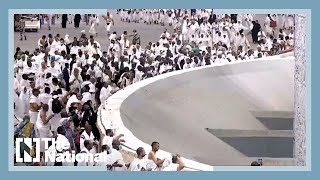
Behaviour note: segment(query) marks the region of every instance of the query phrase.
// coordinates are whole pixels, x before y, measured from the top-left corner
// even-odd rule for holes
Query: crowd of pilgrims
[[[124,31],[120,34],[113,32],[109,37],[109,47],[101,47],[99,42],[95,40],[94,34],[89,35],[83,30],[81,36],[70,39],[68,33],[63,37],[59,34],[44,35],[39,39],[33,52],[23,50],[18,47],[14,55],[14,100],[16,133],[21,134],[26,124],[31,125],[33,131],[28,134],[33,137],[54,137],[58,138],[62,135],[78,153],[83,152],[86,147],[88,152],[97,153],[99,141],[103,142],[104,150],[118,148],[120,142],[124,142],[123,135],[116,135],[108,128],[106,135],[114,138],[108,141],[100,138],[100,133],[96,124],[98,107],[116,92],[134,83],[162,74],[174,71],[222,63],[229,63],[239,61],[248,61],[279,54],[293,49],[293,25],[288,20],[291,16],[286,16],[284,24],[277,20],[282,15],[266,15],[265,32],[258,21],[254,21],[254,15],[249,14],[241,15],[222,15],[214,14],[209,10],[200,10],[190,13],[180,10],[118,10],[121,20],[130,23],[160,24],[159,28],[164,28],[163,32],[159,37],[159,41],[146,43],[146,47],[141,47],[141,41],[147,41],[137,29],[131,33]],[[174,32],[171,34],[162,26],[174,26]],[[252,34],[252,42],[248,41],[247,35]],[[277,22],[278,26],[274,26],[271,21]]]

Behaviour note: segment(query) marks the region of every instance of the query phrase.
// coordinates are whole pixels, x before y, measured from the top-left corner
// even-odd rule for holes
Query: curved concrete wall
[[[265,59],[202,67],[169,73],[145,80],[132,85],[110,97],[100,112],[104,127],[114,129],[119,133],[125,133],[126,145],[134,149],[140,146],[144,146],[147,152],[151,149],[150,145],[152,141],[159,141],[163,150],[159,152],[159,156],[163,158],[171,156],[166,151],[173,153],[178,153],[182,155],[188,167],[203,170],[213,170],[212,165],[244,165],[250,163],[246,156],[208,132],[205,128],[243,130],[266,130],[265,126],[254,117],[254,112],[273,111],[293,111],[293,82],[294,60],[291,54],[283,56],[277,56]]]

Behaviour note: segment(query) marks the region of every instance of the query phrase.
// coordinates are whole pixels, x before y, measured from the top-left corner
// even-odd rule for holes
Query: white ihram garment
[[[38,131],[39,137],[40,138],[49,138],[50,134],[49,132],[50,127],[50,123],[48,122],[47,124],[43,124],[42,119],[41,121],[40,113],[38,113],[37,118],[36,127]],[[45,143],[41,143],[40,146],[41,153],[42,152],[44,152],[45,148]],[[48,112],[45,113],[48,115]]]
[[[96,34],[97,33],[95,27],[97,23],[97,18],[93,18],[91,24],[91,26],[89,30],[89,33],[94,34]]]

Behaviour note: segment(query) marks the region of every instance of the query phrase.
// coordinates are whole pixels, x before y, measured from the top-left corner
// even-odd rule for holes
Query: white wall
[[[164,83],[168,82],[167,86],[175,86],[175,79],[179,79],[190,78],[187,80],[182,80],[178,82],[188,82],[192,81],[196,82],[203,75],[214,78],[221,78],[219,77],[214,77],[215,71],[222,71],[224,78],[228,79],[228,84],[233,84],[237,91],[241,91],[243,95],[247,97],[248,101],[253,102],[246,108],[258,109],[272,111],[280,110],[283,111],[293,111],[293,82],[294,60],[290,53],[285,55],[271,57],[257,60],[236,62],[223,65],[214,65],[179,71],[168,73],[144,80],[129,86],[110,97],[99,110],[98,117],[101,121],[98,121],[100,127],[115,129],[116,133],[122,133],[125,135],[126,145],[134,149],[140,147],[144,147],[147,153],[151,150],[149,143],[147,144],[138,139],[130,130],[128,130],[122,120],[120,113],[121,106],[126,100],[130,100],[132,94],[141,90],[153,89],[151,87],[157,85],[157,81]],[[188,159],[184,159],[186,165],[191,168],[209,171],[213,170],[212,166],[196,162]],[[263,129],[263,126],[252,119],[246,117],[247,121],[238,123],[237,127],[242,126],[245,128],[252,128]],[[169,158],[171,153],[161,151],[157,153],[160,158]],[[242,155],[236,152],[232,149],[228,149],[232,155],[241,157]],[[222,123],[216,123],[216,126],[221,125],[221,128],[226,128],[231,124],[235,123],[225,123],[223,127]],[[152,136],[152,134],[145,134],[145,136]],[[140,97],[142,102],[144,97]],[[148,92],[152,95],[153,92]],[[219,146],[223,146],[221,143]]]

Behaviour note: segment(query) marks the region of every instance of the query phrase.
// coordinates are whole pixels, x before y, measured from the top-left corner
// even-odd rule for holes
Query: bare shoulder
[[[155,155],[153,151],[150,151],[148,155],[148,159],[152,159],[154,156]]]

